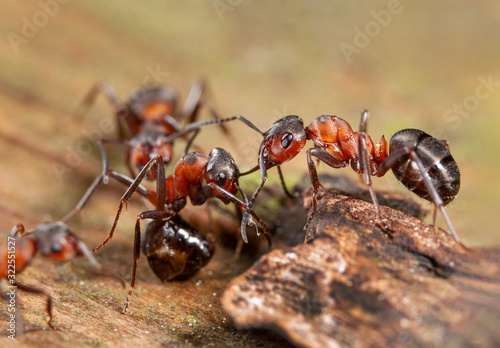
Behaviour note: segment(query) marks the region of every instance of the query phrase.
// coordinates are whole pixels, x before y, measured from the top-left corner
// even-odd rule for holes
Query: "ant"
[[[165,176],[162,155],[157,155],[146,164],[134,180],[109,169],[106,174],[124,184],[129,186],[121,199],[113,225],[107,239],[90,251],[95,252],[104,246],[112,238],[123,208],[135,192],[145,197],[157,208],[138,213],[135,228],[132,279],[123,312],[127,312],[136,280],[137,264],[140,258],[141,244],[143,253],[148,257],[149,264],[155,273],[161,280],[186,279],[195,273],[209,261],[214,251],[215,241],[210,238],[206,239],[177,214],[186,206],[188,196],[193,206],[203,205],[210,197],[216,197],[226,204],[232,202],[242,209],[247,209],[248,200],[238,183],[240,172],[232,156],[223,148],[214,148],[208,156],[198,152],[191,152],[181,158],[175,166],[173,175]],[[156,184],[156,191],[151,191],[140,185],[142,181],[153,166],[157,169]],[[82,208],[105,174],[101,174],[94,182],[72,212],[67,215],[71,217]],[[270,249],[271,241],[267,227],[254,212],[248,212],[262,227]],[[151,219],[144,232],[142,243],[140,222],[145,219]],[[237,191],[242,195],[243,200],[236,196]],[[252,220],[248,224],[255,225]]]
[[[250,211],[257,196],[267,180],[267,170],[293,159],[303,148],[307,140],[312,140],[316,146],[307,151],[307,162],[313,189],[312,199],[313,207],[308,223],[317,212],[317,194],[321,186],[313,157],[334,168],[342,168],[350,164],[353,170],[364,175],[377,215],[377,224],[384,230],[388,229],[381,215],[378,201],[372,186],[371,176],[382,177],[390,168],[399,182],[419,196],[434,203],[434,224],[436,216],[436,209],[440,210],[453,237],[458,244],[463,245],[458,236],[445,209],[445,205],[451,202],[457,195],[460,187],[460,171],[449,150],[447,141],[441,141],[420,130],[414,129],[406,129],[396,132],[390,140],[389,149],[385,136],[376,145],[366,133],[366,127],[369,113],[366,109],[362,111],[359,132],[354,132],[348,122],[337,116],[329,115],[322,115],[313,120],[309,126],[305,127],[302,119],[294,115],[285,116],[277,121],[264,133],[240,115],[226,119],[194,123],[188,126],[187,130],[209,124],[239,119],[262,134],[263,138],[259,151],[259,164],[241,175],[249,174],[260,168],[262,180],[250,200],[242,219],[241,227],[242,237],[246,242],[246,226]],[[281,170],[280,177],[283,182]]]
[[[154,157],[161,154],[165,166],[169,164],[173,155],[173,142],[168,136],[179,132],[181,128],[179,121],[186,119],[187,124],[194,122],[197,117],[201,107],[206,107],[215,119],[219,118],[212,105],[202,97],[205,87],[203,80],[198,80],[192,86],[182,110],[177,110],[177,97],[175,91],[169,87],[155,86],[149,86],[134,91],[126,103],[120,102],[113,88],[106,82],[97,83],[90,91],[82,103],[82,114],[86,112],[97,96],[99,92],[104,94],[110,102],[113,108],[118,128],[118,139],[98,139],[97,143],[102,154],[103,164],[104,182],[109,181],[106,174],[108,167],[107,155],[102,143],[111,143],[128,145],[129,149],[125,156],[125,162],[131,175],[135,177],[134,165],[139,171]],[[156,175],[154,168],[147,175],[148,179],[154,180]],[[229,131],[221,124],[222,131],[227,135]]]
[[[52,299],[50,294],[44,290],[18,283],[15,278],[18,274],[22,273],[31,262],[38,251],[43,257],[54,260],[63,261],[68,261],[80,256],[85,256],[96,270],[101,270],[101,267],[84,243],[75,235],[71,232],[67,225],[62,222],[56,223],[42,223],[26,233],[23,225],[19,224],[13,227],[8,236],[7,245],[0,249],[0,279],[5,279],[11,286],[26,292],[40,295],[46,297],[47,301],[46,311],[49,317],[48,324],[51,329],[55,329],[52,323],[53,316],[52,311]],[[20,238],[25,235],[31,234],[34,238]]]

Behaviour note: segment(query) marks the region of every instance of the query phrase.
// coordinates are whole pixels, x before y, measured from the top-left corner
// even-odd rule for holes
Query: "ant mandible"
[[[83,101],[80,113],[85,113],[93,102],[99,92],[104,94],[110,102],[115,114],[118,130],[118,139],[98,139],[97,143],[102,154],[103,163],[104,183],[108,181],[107,173],[108,167],[107,155],[102,143],[111,143],[128,145],[129,149],[125,157],[125,161],[131,175],[135,178],[135,171],[133,167],[140,171],[153,157],[161,155],[166,166],[171,161],[173,154],[173,140],[167,136],[180,132],[181,127],[179,122],[184,120],[187,124],[195,122],[201,107],[207,108],[216,120],[219,117],[210,103],[202,97],[206,86],[202,80],[198,80],[192,86],[182,110],[177,110],[177,96],[173,89],[162,86],[148,86],[134,91],[126,103],[120,102],[113,88],[107,82],[102,82],[93,87]],[[145,178],[154,180],[156,175],[154,167]],[[229,131],[221,124],[222,131],[227,135]]]
[[[145,196],[157,209],[144,211],[137,215],[135,228],[132,279],[123,312],[127,312],[136,280],[137,264],[140,258],[141,244],[141,229],[140,222],[145,219],[153,220],[147,225],[143,238],[142,245],[143,253],[147,255],[151,267],[157,276],[163,280],[187,278],[196,272],[210,260],[214,250],[214,241],[205,239],[193,228],[176,214],[186,206],[188,196],[193,205],[203,205],[210,197],[216,197],[226,204],[232,202],[242,209],[247,209],[248,199],[239,186],[238,181],[240,175],[239,170],[232,156],[222,148],[214,148],[208,156],[197,152],[192,152],[182,157],[175,166],[173,174],[166,176],[161,156],[156,156],[148,162],[134,180],[116,172],[108,170],[108,175],[129,186],[122,198],[111,230],[107,238],[91,251],[94,252],[103,247],[112,238],[123,208],[135,192]],[[147,189],[140,185],[147,173],[154,165],[157,171],[156,184],[156,192]],[[102,178],[102,173],[94,182],[77,206],[68,216],[72,216],[82,208]],[[249,214],[262,226],[270,248],[271,242],[267,227],[252,210]],[[243,200],[236,196],[237,191],[242,195]]]
[[[307,140],[312,140],[316,146],[307,151],[307,161],[313,189],[312,199],[313,209],[308,221],[311,221],[317,210],[317,194],[321,186],[313,158],[315,157],[333,168],[343,168],[349,164],[358,173],[363,174],[375,208],[378,225],[386,231],[385,221],[381,215],[378,201],[372,186],[371,176],[382,177],[390,169],[402,184],[420,197],[432,202],[441,211],[450,232],[457,243],[463,246],[445,209],[445,205],[451,202],[457,195],[460,187],[460,171],[447,146],[447,142],[438,140],[418,129],[406,129],[396,132],[390,140],[389,149],[385,136],[376,145],[365,131],[369,114],[366,109],[362,113],[359,132],[354,132],[348,122],[337,116],[329,115],[322,115],[313,120],[309,126],[305,127],[302,119],[294,115],[285,116],[274,123],[266,132],[262,133],[250,122],[241,116],[211,121],[199,122],[188,126],[187,130],[209,124],[239,119],[262,134],[263,140],[259,149],[259,164],[241,175],[250,173],[260,168],[262,180],[251,198],[242,219],[241,227],[242,237],[246,242],[246,229],[248,214],[267,179],[267,170],[293,159],[303,148]]]
[[[48,323],[49,327],[53,330],[52,320],[53,316],[52,311],[52,298],[50,294],[44,290],[21,284],[16,281],[16,276],[24,271],[33,259],[38,251],[43,257],[54,260],[63,261],[68,261],[80,256],[85,256],[96,270],[101,270],[101,267],[84,243],[70,231],[67,225],[61,222],[56,223],[44,223],[37,226],[32,230],[26,232],[26,234],[32,234],[33,238],[22,237],[25,233],[25,229],[23,225],[19,224],[13,227],[8,236],[7,244],[0,249],[0,279],[4,279],[12,286],[23,291],[39,295],[46,297],[47,301],[46,311],[49,318]]]

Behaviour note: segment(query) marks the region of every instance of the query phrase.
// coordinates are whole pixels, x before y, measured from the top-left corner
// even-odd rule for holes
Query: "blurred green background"
[[[209,97],[223,116],[244,115],[264,130],[277,118],[287,114],[299,114],[307,124],[320,114],[337,114],[358,128],[360,111],[365,107],[371,111],[368,133],[377,141],[383,133],[388,137],[402,128],[418,128],[448,140],[462,173],[462,189],[449,210],[458,233],[468,245],[492,245],[500,241],[496,220],[500,188],[497,178],[500,166],[497,132],[500,128],[500,70],[499,63],[500,3],[492,1],[472,2],[463,0],[432,2],[406,1],[286,1],[119,1],[31,1],[19,2],[0,0],[0,139],[1,218],[3,231],[19,221],[33,224],[47,218],[58,219],[67,212],[100,169],[98,156],[90,147],[85,134],[103,132],[98,120],[111,118],[111,110],[104,98],[99,98],[84,121],[78,123],[73,116],[75,109],[92,85],[101,80],[109,82],[124,99],[131,90],[143,84],[156,82],[175,87],[183,101],[194,78],[204,77],[210,85]],[[247,128],[235,123],[233,128],[241,144],[229,144],[215,128],[200,137],[200,142],[208,148],[222,146],[231,150],[243,170],[256,164],[257,147],[261,139]],[[307,172],[305,153],[283,168],[291,182]],[[375,188],[405,190],[390,174],[375,181]],[[101,200],[112,212],[118,202],[116,197]],[[350,169],[342,169],[338,174],[355,175]],[[336,172],[322,165],[321,172]],[[437,224],[445,226],[440,216]]]

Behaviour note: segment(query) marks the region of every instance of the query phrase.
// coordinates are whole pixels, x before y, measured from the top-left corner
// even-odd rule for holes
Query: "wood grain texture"
[[[263,257],[246,272],[232,280],[222,298],[223,307],[239,328],[270,328],[282,334],[297,346],[310,347],[413,347],[472,346],[491,347],[500,345],[500,248],[462,248],[443,230],[425,223],[403,212],[384,206],[381,213],[388,219],[388,230],[384,232],[374,225],[375,213],[372,204],[341,194],[337,191],[322,191],[317,214],[306,229],[306,242],[291,248],[275,250]]]

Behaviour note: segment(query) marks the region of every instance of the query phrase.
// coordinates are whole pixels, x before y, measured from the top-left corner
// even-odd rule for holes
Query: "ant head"
[[[177,100],[176,94],[172,89],[158,86],[143,86],[133,91],[129,99],[128,105],[131,111],[141,119],[146,120],[151,120],[156,119],[165,114],[172,115],[175,113]]]
[[[304,127],[303,120],[299,117],[294,115],[290,115],[282,118],[275,122],[264,134],[264,139],[260,148],[260,153],[263,159],[267,169],[286,162],[294,158],[302,149],[305,145],[307,139]]]
[[[79,244],[79,240],[69,229],[67,225],[61,222],[56,223],[44,223],[37,226],[32,231],[39,251],[44,257],[55,260],[64,261],[69,260],[82,255]]]
[[[141,133],[135,137],[130,141],[131,148],[130,153],[130,158],[139,171],[143,169],[148,164],[150,160],[159,155],[162,156],[164,164],[167,165],[171,160],[173,153],[173,147],[171,143],[167,141],[165,135],[159,132],[148,132],[144,133]],[[147,179],[154,180],[156,177],[156,171],[154,166],[147,174]]]
[[[237,187],[240,174],[239,170],[232,156],[225,150],[221,148],[214,148],[210,153],[208,162],[205,173],[205,179],[207,183],[213,182],[218,186],[233,194],[237,193]],[[223,198],[218,192],[212,192],[216,197]]]

